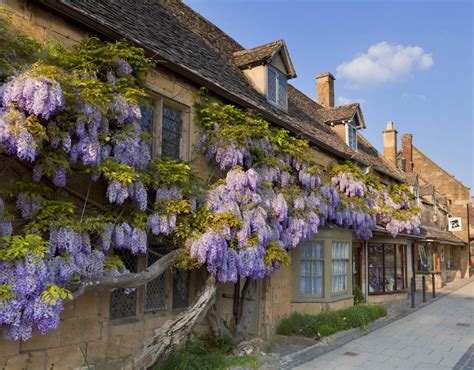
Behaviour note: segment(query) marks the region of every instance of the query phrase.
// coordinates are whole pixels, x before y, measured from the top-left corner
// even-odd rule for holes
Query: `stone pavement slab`
[[[293,369],[353,369],[402,369],[406,370],[419,369],[439,370],[443,369],[474,370],[474,280],[461,288],[402,318],[316,358],[312,357],[310,351],[306,354],[308,361]],[[294,365],[302,362],[296,360]]]

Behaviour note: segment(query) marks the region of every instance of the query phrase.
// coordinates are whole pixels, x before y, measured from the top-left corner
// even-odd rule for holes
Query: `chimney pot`
[[[394,125],[392,121],[388,121],[386,126],[386,130],[383,132],[383,136],[384,156],[387,160],[395,166],[397,166],[397,131],[394,129]]]
[[[329,72],[323,72],[318,74],[316,78],[317,92],[317,103],[325,107],[334,107],[334,83],[335,77]]]

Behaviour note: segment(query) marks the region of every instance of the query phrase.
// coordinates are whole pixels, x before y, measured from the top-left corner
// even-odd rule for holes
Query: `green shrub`
[[[293,313],[286,318],[282,319],[277,328],[277,333],[283,335],[301,335],[311,337],[327,336],[339,331],[345,330],[358,327],[362,328],[366,328],[369,323],[381,317],[386,316],[387,312],[385,307],[379,305],[359,304],[347,309],[334,311],[324,311],[317,315],[302,314],[297,312]]]
[[[354,285],[352,291],[352,293],[354,297],[354,305],[363,304],[365,301],[364,296],[360,287],[356,285]]]
[[[235,344],[228,338],[209,335],[201,336],[191,335],[179,351],[172,352],[165,360],[160,362],[155,366],[154,370],[187,370],[191,369],[210,370],[217,370],[226,369],[231,366],[250,366],[256,369],[259,365],[255,357],[246,355],[239,357],[229,355],[235,347]]]

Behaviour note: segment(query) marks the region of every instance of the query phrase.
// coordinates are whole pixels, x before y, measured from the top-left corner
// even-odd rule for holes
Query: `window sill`
[[[137,316],[132,316],[134,317],[119,318],[115,319],[111,319],[109,320],[110,324],[111,325],[115,326],[129,324],[138,322],[142,319],[141,318]]]

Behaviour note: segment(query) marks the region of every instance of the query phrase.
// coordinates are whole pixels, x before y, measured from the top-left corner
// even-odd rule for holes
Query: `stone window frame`
[[[163,125],[163,110],[165,105],[181,113],[181,126],[179,156],[179,160],[188,161],[190,160],[190,141],[191,119],[191,107],[184,104],[164,95],[149,89],[148,92],[150,96],[150,100],[154,103],[151,104],[154,112],[154,127],[152,135],[153,136],[152,141],[153,142],[152,149],[152,157],[160,157],[162,152],[162,143],[163,139],[162,135]]]
[[[291,251],[291,276],[292,282],[291,286],[292,292],[292,303],[329,303],[352,298],[352,279],[348,278],[352,276],[352,231],[335,227],[331,228],[321,229],[315,236],[312,241],[323,243],[323,254],[324,258],[323,275],[323,286],[322,295],[305,295],[300,293],[300,273],[301,269],[300,262],[300,246],[298,246]],[[332,292],[332,248],[333,242],[349,242],[349,254],[347,288],[345,292]]]
[[[146,283],[136,288],[135,309],[135,314],[130,316],[122,317],[112,318],[111,314],[112,310],[112,292],[110,293],[109,308],[109,321],[114,325],[120,325],[138,321],[142,319],[146,316],[158,314],[173,314],[181,312],[188,307],[191,302],[192,297],[195,292],[191,283],[191,276],[188,276],[187,292],[188,300],[186,306],[174,307],[174,282],[177,271],[170,269],[164,272],[166,281],[166,304],[164,308],[146,309]],[[139,272],[144,270],[147,266],[147,254],[141,254],[134,257],[137,259],[137,271]],[[191,274],[189,271],[181,270],[189,275]],[[164,254],[159,252],[155,252],[163,256]],[[160,249],[160,245],[153,245],[156,246]]]

